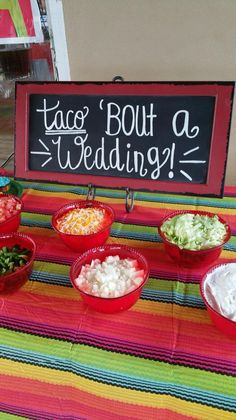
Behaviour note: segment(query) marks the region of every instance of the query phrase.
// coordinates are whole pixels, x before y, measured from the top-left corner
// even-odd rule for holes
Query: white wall
[[[63,5],[70,69],[72,80],[103,81],[110,81],[116,75],[121,75],[128,81],[213,81],[223,81],[236,80],[236,0],[63,0]],[[235,160],[236,156],[236,102],[235,102],[233,115],[226,175],[226,184],[236,184]]]

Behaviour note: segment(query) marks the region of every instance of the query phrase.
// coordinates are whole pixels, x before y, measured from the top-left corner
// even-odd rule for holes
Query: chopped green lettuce
[[[226,226],[219,219],[217,215],[211,217],[204,215],[187,213],[177,215],[166,220],[161,227],[161,229],[167,240],[175,244],[182,249],[197,250],[211,248],[222,243],[226,234]]]

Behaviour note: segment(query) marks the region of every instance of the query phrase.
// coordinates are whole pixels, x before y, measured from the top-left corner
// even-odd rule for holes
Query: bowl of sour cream
[[[200,283],[200,291],[210,317],[215,325],[219,328],[220,331],[232,338],[236,338],[236,260],[235,262],[231,262],[219,264],[211,268],[204,276]]]

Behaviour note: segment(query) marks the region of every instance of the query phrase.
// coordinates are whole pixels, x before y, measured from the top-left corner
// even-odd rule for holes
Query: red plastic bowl
[[[184,211],[177,211],[172,213],[168,215],[162,220],[160,225],[158,229],[159,234],[164,243],[165,249],[169,256],[177,263],[185,267],[199,267],[204,266],[213,262],[218,258],[222,250],[225,243],[230,239],[231,235],[231,231],[229,226],[219,215],[218,218],[221,223],[225,224],[226,228],[226,234],[224,239],[221,244],[211,248],[199,250],[195,250],[181,249],[177,245],[172,243],[166,238],[165,234],[161,231],[161,227],[164,222],[177,215],[190,213],[191,214],[195,214],[204,215],[210,217],[216,216],[215,214],[208,212],[204,211],[190,210]]]
[[[14,232],[15,233],[1,234],[0,237],[0,248],[5,246],[12,247],[17,244],[21,246],[30,250],[32,255],[30,255],[27,263],[16,271],[12,273],[4,275],[0,275],[0,294],[10,293],[15,291],[21,287],[25,283],[29,277],[31,273],[34,261],[36,250],[36,245],[34,241],[28,236],[22,233]]]
[[[216,265],[213,267],[206,273],[205,274],[200,283],[200,292],[207,309],[207,311],[212,321],[219,330],[223,333],[232,338],[236,339],[236,321],[234,321],[228,318],[221,314],[212,307],[208,301],[205,292],[205,283],[207,279],[208,276],[215,271],[215,269],[222,267],[220,266],[228,265],[234,263],[235,265],[236,261],[232,262],[220,264]]]
[[[54,229],[58,234],[62,240],[67,246],[75,251],[83,252],[91,248],[99,246],[104,244],[109,236],[110,232],[111,226],[114,220],[114,213],[113,209],[109,206],[100,202],[96,201],[88,200],[83,201],[77,201],[66,205],[62,207],[53,215],[52,220],[52,225]],[[64,215],[70,211],[76,208],[90,208],[92,207],[104,209],[107,215],[108,220],[106,226],[102,229],[95,233],[87,235],[76,235],[68,233],[64,233],[60,231],[57,227],[57,220]]]
[[[5,233],[16,232],[19,227],[21,219],[21,214],[23,206],[23,202],[22,201],[19,197],[10,195],[11,194],[3,194],[5,195],[0,195],[0,201],[6,198],[7,197],[12,198],[13,196],[15,200],[20,206],[19,210],[16,213],[16,214],[9,218],[5,221],[4,222],[0,222],[0,234]]]
[[[126,310],[133,306],[140,296],[143,287],[149,276],[149,266],[144,256],[134,249],[125,246],[115,245],[104,245],[104,246],[91,249],[83,254],[72,264],[70,272],[70,279],[74,288],[79,291],[81,296],[85,303],[98,312],[109,313],[113,313]],[[99,297],[86,293],[79,288],[75,281],[79,274],[82,268],[86,264],[90,264],[92,260],[97,258],[103,261],[108,256],[114,256],[118,254],[121,259],[129,258],[136,259],[138,262],[139,268],[144,270],[144,280],[137,288],[123,296],[112,298],[107,298]]]

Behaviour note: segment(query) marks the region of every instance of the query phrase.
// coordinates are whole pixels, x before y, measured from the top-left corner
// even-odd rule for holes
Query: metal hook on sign
[[[114,82],[124,82],[124,78],[122,76],[116,75],[118,76],[114,76],[112,80]]]
[[[88,184],[88,191],[87,195],[86,200],[93,200],[95,197],[95,193],[96,189],[92,184]]]
[[[134,192],[128,188],[126,188],[126,197],[125,204],[126,210],[129,214],[133,209],[134,205]]]

